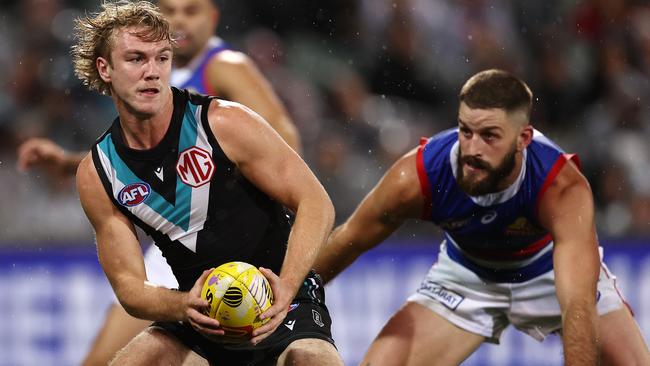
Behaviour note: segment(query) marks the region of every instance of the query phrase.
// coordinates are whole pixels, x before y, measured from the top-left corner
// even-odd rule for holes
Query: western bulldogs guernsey
[[[552,269],[552,239],[549,233],[540,226],[537,217],[538,204],[545,191],[567,161],[574,158],[577,164],[577,157],[564,154],[562,150],[535,129],[533,140],[524,152],[522,168],[516,181],[504,191],[477,197],[471,197],[461,191],[456,182],[457,161],[459,152],[457,128],[442,132],[422,142],[417,154],[417,168],[423,194],[427,203],[423,218],[433,222],[444,230],[447,254],[451,259],[468,268],[485,280],[496,282],[524,282]]]
[[[212,98],[172,88],[174,108],[170,126],[159,144],[150,150],[134,150],[125,145],[118,117],[92,148],[93,161],[103,185],[115,206],[132,221],[152,237],[162,252],[178,280],[180,290],[189,290],[203,270],[234,260],[244,261],[257,266],[265,266],[279,273],[284,257],[290,226],[290,222],[282,206],[260,191],[245,179],[221,149],[208,124],[207,111]]]
[[[216,92],[210,85],[206,78],[207,76],[205,72],[208,64],[214,55],[222,51],[229,49],[228,45],[222,40],[216,36],[209,39],[207,44],[205,50],[185,67],[181,68],[173,68],[170,83],[175,86],[181,89],[186,89],[196,93],[215,96]]]

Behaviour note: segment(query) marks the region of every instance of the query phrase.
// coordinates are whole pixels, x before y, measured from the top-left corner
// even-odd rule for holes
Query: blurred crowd
[[[419,138],[456,126],[457,96],[460,86],[471,74],[486,68],[504,68],[527,80],[534,93],[533,125],[569,152],[578,153],[596,198],[598,231],[601,237],[650,237],[650,2],[627,0],[554,0],[544,1],[432,0],[228,1],[218,1],[222,13],[217,33],[234,47],[249,54],[276,89],[302,134],[305,158],[329,192],[337,209],[338,222],[346,218],[396,158],[417,145]],[[29,136],[47,136],[70,150],[86,150],[116,115],[109,99],[87,91],[73,75],[69,54],[73,18],[98,9],[99,0],[4,0],[0,5],[0,154],[0,242],[21,242],[87,240],[92,235],[77,200],[73,178],[52,177],[37,171],[24,174],[15,170],[15,148]],[[410,235],[427,237],[436,231],[419,228]]]

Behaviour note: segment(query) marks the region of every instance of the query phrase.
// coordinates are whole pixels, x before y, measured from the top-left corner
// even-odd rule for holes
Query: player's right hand
[[[35,167],[47,167],[51,173],[63,175],[65,171],[66,158],[66,154],[63,148],[47,138],[30,138],[21,144],[17,150],[17,167],[20,171],[25,172]]]
[[[212,269],[208,269],[203,272],[190,291],[186,294],[184,307],[185,311],[184,318],[195,330],[207,337],[219,337],[225,334],[224,330],[220,326],[220,324],[217,320],[205,315],[209,306],[208,301],[204,299],[200,296],[203,285],[205,282]]]
[[[271,270],[267,268],[259,267],[260,272],[267,278],[272,289],[274,301],[272,305],[260,316],[260,319],[270,319],[267,323],[253,331],[251,340],[251,344],[256,345],[274,332],[283,321],[287,315],[289,307],[295,295],[295,292],[292,293],[282,279]]]

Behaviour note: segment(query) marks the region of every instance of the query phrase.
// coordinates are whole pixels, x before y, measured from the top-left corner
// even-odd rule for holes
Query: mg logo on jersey
[[[145,201],[148,196],[150,195],[151,191],[149,184],[145,183],[134,183],[128,185],[121,189],[118,195],[118,202],[124,206],[129,207],[135,206]]]
[[[199,187],[210,181],[215,169],[210,153],[195,146],[184,150],[180,155],[176,167],[177,173],[184,183],[193,187]]]

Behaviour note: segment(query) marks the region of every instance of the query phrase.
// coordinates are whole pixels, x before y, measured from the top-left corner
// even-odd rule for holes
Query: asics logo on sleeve
[[[482,216],[481,221],[482,224],[488,224],[492,222],[496,219],[498,215],[496,211],[491,211]]]

